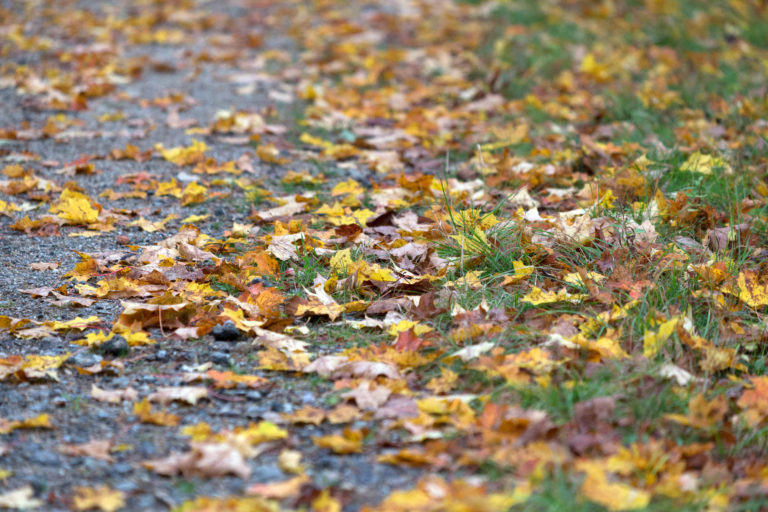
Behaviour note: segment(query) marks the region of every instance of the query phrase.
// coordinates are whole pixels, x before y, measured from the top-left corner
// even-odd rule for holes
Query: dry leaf
[[[159,388],[156,392],[149,395],[147,399],[151,402],[157,402],[163,405],[167,405],[174,401],[184,402],[195,406],[199,400],[208,397],[208,391],[206,387],[186,386],[181,387],[165,387]]]

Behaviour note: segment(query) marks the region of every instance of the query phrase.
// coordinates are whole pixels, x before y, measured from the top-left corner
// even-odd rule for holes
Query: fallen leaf
[[[199,400],[208,397],[208,391],[206,387],[184,386],[181,387],[165,387],[159,388],[156,392],[149,395],[147,399],[151,402],[157,402],[163,405],[167,405],[174,401],[181,401],[195,406]]]
[[[28,485],[12,491],[10,491],[0,495],[0,507],[11,509],[16,509],[21,510],[38,508],[44,505],[44,501],[34,498],[34,491],[32,486]]]
[[[111,489],[106,486],[101,486],[97,488],[82,487],[75,488],[75,494],[73,498],[73,503],[75,510],[81,511],[95,509],[105,512],[115,512],[125,506],[124,493],[120,491]]]

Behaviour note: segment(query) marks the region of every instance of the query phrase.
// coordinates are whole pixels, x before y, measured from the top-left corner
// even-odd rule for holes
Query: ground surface
[[[761,510],[768,506],[766,334],[766,261],[768,10],[759,2],[656,2],[232,1],[6,2],[0,5],[0,508],[76,510]]]

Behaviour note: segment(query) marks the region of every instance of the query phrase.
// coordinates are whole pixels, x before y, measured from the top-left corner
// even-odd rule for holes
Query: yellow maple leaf
[[[187,165],[196,164],[201,162],[205,159],[204,152],[208,149],[205,143],[193,139],[191,147],[175,147],[166,150],[162,144],[156,144],[155,149],[167,160],[179,165]]]
[[[243,440],[249,444],[257,444],[284,439],[288,437],[288,432],[270,421],[262,421],[250,424],[247,428],[236,431],[237,438]]]
[[[204,441],[212,437],[212,428],[208,423],[204,422],[199,422],[194,425],[190,425],[186,426],[181,429],[181,434],[190,437],[192,441]]]
[[[602,463],[598,461],[579,461],[576,468],[587,473],[582,485],[581,490],[585,497],[591,501],[601,504],[611,511],[623,511],[643,509],[649,504],[651,496],[647,491],[635,488],[620,482],[609,481]]]
[[[377,264],[371,264],[363,260],[357,260],[348,269],[348,273],[351,274],[356,273],[359,282],[368,281],[393,282],[398,280],[393,274],[392,271]]]
[[[18,206],[13,203],[7,202],[0,199],[0,214],[4,214],[9,216],[13,213],[22,210]]]
[[[79,487],[75,489],[75,495],[73,498],[73,503],[75,510],[82,511],[96,508],[104,512],[114,512],[125,506],[124,493],[120,491],[111,489],[107,486],[101,486],[97,488],[83,487]]]
[[[68,352],[60,356],[49,356],[33,355],[27,356],[26,360],[22,366],[21,371],[26,378],[31,379],[43,379],[47,377],[58,381],[58,377],[56,371],[70,356]]]
[[[597,62],[597,61],[593,53],[588,53],[583,59],[580,66],[580,71],[586,75],[591,77],[598,82],[603,82],[608,80],[610,76],[607,66]]]
[[[17,429],[30,429],[37,428],[50,429],[54,428],[50,421],[50,416],[47,414],[40,414],[38,416],[17,421],[9,421],[0,419],[0,434],[7,434]]]
[[[179,198],[182,194],[181,188],[175,178],[168,182],[159,182],[155,191],[155,196],[161,196],[170,195]]]
[[[269,346],[267,349],[258,353],[259,363],[259,368],[263,369],[279,371],[300,371],[310,363],[309,354],[300,352],[293,352],[289,355],[278,349]]]
[[[428,383],[426,387],[436,394],[441,394],[446,393],[455,387],[457,381],[459,376],[457,373],[446,367],[441,367],[441,376],[431,379]]]
[[[66,188],[61,194],[57,202],[50,207],[49,211],[56,214],[60,218],[65,220],[69,224],[88,224],[96,222],[102,207],[94,202],[86,195]]]
[[[314,212],[317,214],[326,215],[330,217],[341,217],[345,215],[346,211],[343,205],[337,201],[332,205],[325,204]]]
[[[210,214],[204,214],[200,215],[191,215],[181,220],[181,222],[185,224],[189,224],[199,222],[204,220],[210,217]]]
[[[354,179],[350,178],[349,180],[339,183],[333,188],[331,192],[332,196],[347,195],[351,194],[356,195],[362,194],[364,191],[363,187]]]
[[[143,423],[153,424],[161,426],[176,426],[180,421],[180,417],[165,411],[153,411],[149,400],[145,398],[143,401],[134,403],[134,407],[133,412],[139,419]]]
[[[195,182],[191,182],[183,189],[181,197],[181,205],[186,206],[192,204],[203,202],[207,199],[207,188]]]
[[[93,324],[97,324],[101,322],[101,319],[97,316],[93,315],[86,318],[76,317],[77,318],[65,322],[59,321],[48,322],[45,324],[56,330],[84,330],[93,326]]]
[[[643,347],[644,357],[649,358],[654,357],[658,352],[663,344],[672,334],[681,318],[680,316],[676,316],[660,324],[657,330],[646,330],[644,334],[644,340]]]
[[[409,329],[413,329],[415,335],[418,336],[433,330],[433,328],[424,324],[421,324],[415,321],[403,319],[396,324],[391,325],[387,331],[390,335],[397,336],[402,332],[408,331]]]
[[[698,151],[693,153],[680,168],[681,171],[693,172],[707,175],[711,174],[714,169],[719,169],[723,171],[727,174],[732,174],[733,170],[729,164],[722,158],[703,154]]]
[[[351,249],[349,248],[337,251],[331,258],[330,261],[330,265],[333,272],[338,275],[342,275],[347,273],[347,268],[351,265],[353,261],[351,257]]]
[[[152,232],[164,230],[166,223],[179,217],[179,215],[174,214],[170,214],[162,220],[153,222],[141,217],[138,219],[127,224],[129,226],[138,226],[143,230],[147,232]]]
[[[513,261],[513,274],[505,275],[503,280],[500,286],[506,286],[506,285],[518,282],[526,278],[532,274],[534,270],[534,267],[530,265],[526,265],[521,261]]]
[[[747,270],[739,273],[737,280],[738,294],[731,288],[725,288],[721,290],[738,296],[738,298],[751,307],[757,308],[768,304],[768,284],[760,283],[757,273],[752,271]]]
[[[556,292],[552,291],[545,291],[535,286],[532,286],[531,291],[520,299],[524,302],[527,302],[533,305],[537,305],[553,303],[566,301],[575,303],[587,298],[587,294],[570,294],[564,288]]]
[[[324,489],[312,502],[312,510],[315,512],[341,512],[342,508],[341,503],[337,499],[332,497],[328,489]]]
[[[280,165],[286,164],[290,160],[283,158],[281,158],[279,149],[273,144],[260,144],[256,150],[257,156],[263,161],[269,163]]]
[[[345,429],[343,435],[331,435],[313,438],[313,442],[319,447],[331,449],[334,453],[343,454],[358,453],[362,452],[363,433],[360,431],[354,431],[350,429]]]

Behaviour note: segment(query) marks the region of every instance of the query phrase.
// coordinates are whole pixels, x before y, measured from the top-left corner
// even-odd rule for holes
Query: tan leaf
[[[208,391],[206,387],[198,386],[184,386],[180,387],[165,387],[159,388],[157,392],[151,394],[147,399],[151,402],[157,402],[163,405],[167,405],[174,401],[179,401],[194,405],[201,399],[208,397]]]
[[[74,456],[86,456],[110,462],[113,461],[110,452],[113,444],[107,440],[94,440],[81,444],[67,444],[59,446],[59,452],[65,455]]]
[[[34,498],[34,491],[32,486],[28,485],[1,495],[0,496],[0,507],[11,509],[32,509],[40,507],[45,503],[41,500]]]
[[[173,453],[166,458],[143,462],[143,466],[160,474],[169,476],[180,474],[185,476],[216,477],[228,475],[234,475],[246,479],[250,476],[251,470],[241,452],[235,447],[226,443],[192,443],[192,451],[184,453]]]
[[[371,389],[372,383],[368,381],[363,381],[356,388],[341,395],[342,398],[354,400],[359,408],[364,409],[375,409],[387,401],[391,393],[389,388],[382,386],[375,387]]]
[[[262,496],[268,498],[281,500],[298,495],[304,485],[310,482],[310,477],[306,475],[300,475],[285,481],[262,484],[254,484],[246,490],[246,494]]]
[[[28,265],[29,268],[33,270],[40,271],[55,270],[61,266],[61,262],[36,262]]]
[[[124,493],[120,491],[111,489],[106,486],[101,486],[97,488],[83,487],[79,487],[75,489],[76,494],[73,499],[74,509],[80,511],[92,509],[98,509],[104,512],[115,512],[125,506]]]
[[[113,404],[118,404],[122,401],[134,401],[138,399],[138,394],[136,390],[131,387],[125,389],[111,390],[103,390],[99,388],[94,384],[92,384],[91,391],[91,396],[96,400]]]

